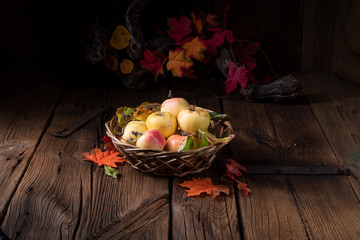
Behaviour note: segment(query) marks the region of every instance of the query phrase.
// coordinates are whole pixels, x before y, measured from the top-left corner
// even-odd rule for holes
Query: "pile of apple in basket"
[[[107,129],[107,135],[111,138],[114,145],[117,149],[126,159],[131,166],[143,172],[165,176],[173,176],[180,177],[189,174],[198,173],[208,168],[212,163],[216,157],[216,153],[224,146],[230,142],[234,137],[233,129],[229,121],[230,117],[226,114],[220,114],[198,106],[191,105],[183,98],[170,98],[161,103],[143,103],[139,106],[135,108],[121,107],[116,111],[116,115],[108,122],[105,125]]]

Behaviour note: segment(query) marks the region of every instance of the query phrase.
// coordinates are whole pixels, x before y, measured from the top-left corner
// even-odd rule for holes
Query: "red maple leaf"
[[[104,147],[106,149],[108,149],[112,151],[117,151],[117,149],[116,149],[114,144],[113,143],[111,138],[107,136],[104,136],[101,140],[106,143]]]
[[[191,32],[191,28],[190,27],[191,21],[185,16],[184,16],[180,18],[179,21],[175,18],[168,18],[168,26],[171,28],[167,30],[167,32],[170,38],[174,39],[176,42],[175,44],[181,45],[189,40],[184,37],[188,36]]]
[[[155,74],[159,73],[163,74],[164,72],[162,66],[161,60],[157,51],[156,49],[154,52],[148,51],[150,50],[145,50],[144,53],[144,59],[139,61],[140,66],[145,69],[146,69],[152,73]]]
[[[243,64],[244,64],[246,68],[250,71],[252,71],[256,68],[257,64],[257,63],[256,59],[251,55],[253,55],[257,53],[260,45],[260,43],[250,43],[246,45],[245,44],[244,42],[240,42],[235,48],[236,55],[237,55],[236,59],[238,63]]]
[[[238,176],[238,177],[242,175],[242,172],[247,172],[247,169],[243,166],[234,160],[235,159],[227,158],[229,159],[225,159],[231,164],[226,163],[226,167],[227,169],[225,175],[230,176],[233,174],[234,175]]]
[[[228,41],[228,42],[232,44],[234,40],[233,33],[231,30],[226,29],[224,30],[220,28],[216,28],[216,32],[214,34],[212,38],[216,47],[221,45],[224,44],[226,38]]]
[[[239,189],[240,188],[243,192],[245,196],[248,196],[250,192],[251,194],[251,190],[246,183],[244,183],[235,178],[236,175],[238,177],[242,175],[242,172],[247,172],[247,169],[243,166],[234,160],[235,159],[228,158],[227,161],[231,163],[226,165],[227,170],[225,172],[225,176],[226,176],[236,182]]]
[[[225,82],[226,88],[226,93],[229,93],[237,88],[237,85],[240,84],[242,88],[246,88],[248,79],[246,73],[249,71],[243,66],[237,66],[237,64],[232,62],[229,62],[229,67],[228,76]]]
[[[186,190],[187,194],[187,197],[200,195],[201,193],[205,193],[209,194],[213,198],[214,198],[219,195],[220,195],[220,192],[223,192],[228,195],[230,190],[227,186],[223,185],[213,185],[213,184],[210,178],[192,178],[192,180],[185,181],[181,184],[178,184],[183,187],[189,188],[189,190]]]
[[[104,152],[99,149],[95,148],[88,152],[82,153],[83,160],[87,161],[91,161],[98,164],[100,166],[104,165],[116,168],[117,167],[116,163],[118,163],[122,164],[126,162],[126,160],[118,155],[120,153],[117,151],[108,149]]]

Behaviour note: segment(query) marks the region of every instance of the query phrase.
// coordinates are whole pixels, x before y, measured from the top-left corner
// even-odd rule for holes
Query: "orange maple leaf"
[[[171,70],[173,76],[182,77],[183,77],[184,71],[183,73],[183,69],[188,69],[195,64],[190,60],[192,59],[187,58],[185,52],[185,50],[179,48],[174,51],[170,50],[169,53],[169,60],[166,67],[167,67],[167,70]]]
[[[198,37],[196,37],[190,42],[185,43],[183,46],[183,47],[186,51],[186,57],[189,58],[193,58],[199,61],[201,61],[204,59],[204,55],[203,52],[207,50],[206,44],[203,40]]]
[[[87,161],[91,161],[98,164],[100,166],[104,165],[116,168],[117,167],[116,163],[118,163],[122,164],[126,162],[126,160],[118,155],[120,153],[117,151],[108,149],[104,152],[99,149],[95,148],[88,152],[82,153],[83,160]]]
[[[223,192],[228,195],[230,190],[227,186],[223,185],[213,185],[211,179],[209,178],[192,178],[192,180],[185,181],[181,184],[178,184],[182,187],[190,188],[188,189],[190,190],[185,190],[187,193],[187,197],[199,195],[204,192],[208,194],[213,198],[214,198],[219,195],[220,195],[220,192]]]
[[[203,29],[203,25],[201,20],[200,18],[196,16],[194,12],[191,13],[192,21],[192,26],[194,30],[196,33],[197,34],[201,34]]]

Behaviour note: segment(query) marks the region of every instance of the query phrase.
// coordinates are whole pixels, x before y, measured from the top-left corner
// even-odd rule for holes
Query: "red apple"
[[[161,105],[161,111],[164,112],[170,112],[176,118],[181,110],[186,107],[189,107],[189,103],[183,98],[178,97],[176,98],[171,98],[164,101]]]
[[[146,122],[147,129],[156,129],[160,131],[165,138],[169,137],[169,136],[174,134],[177,129],[177,124],[176,119],[171,113],[167,112],[154,112],[147,117]]]
[[[179,148],[182,143],[186,140],[187,136],[182,136],[178,134],[173,134],[175,135],[172,135],[167,139],[166,144],[164,150],[167,151],[178,151]]]
[[[178,124],[181,130],[187,132],[194,132],[200,129],[206,132],[210,124],[210,116],[207,110],[200,107],[191,106],[186,108],[185,108],[180,111],[177,118]]]
[[[155,150],[163,150],[166,143],[166,141],[164,137],[161,133],[161,132],[155,129],[151,129],[149,130],[148,130],[137,140],[136,145],[137,147],[142,148],[150,149]]]

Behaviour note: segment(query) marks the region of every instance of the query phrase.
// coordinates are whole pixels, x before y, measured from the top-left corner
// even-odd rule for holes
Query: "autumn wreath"
[[[106,68],[119,76],[125,86],[133,88],[145,88],[150,81],[162,76],[169,77],[165,74],[169,72],[175,78],[206,78],[206,73],[214,73],[214,68],[225,77],[226,94],[238,89],[247,99],[258,100],[281,100],[288,99],[296,95],[299,84],[295,77],[291,75],[279,78],[270,66],[271,74],[267,75],[260,81],[253,72],[257,66],[257,62],[253,55],[259,51],[264,53],[260,48],[260,43],[254,43],[247,40],[241,40],[235,39],[233,32],[225,28],[225,24],[231,2],[226,6],[222,25],[218,22],[215,15],[207,13],[192,13],[188,16],[167,19],[167,29],[156,28],[159,37],[151,39],[145,39],[141,27],[141,18],[142,12],[149,0],[135,0],[130,3],[124,16],[113,17],[114,19],[125,18],[125,24],[115,23],[105,24],[98,18],[89,34],[90,42],[86,48],[87,60],[93,64],[103,62]]]

